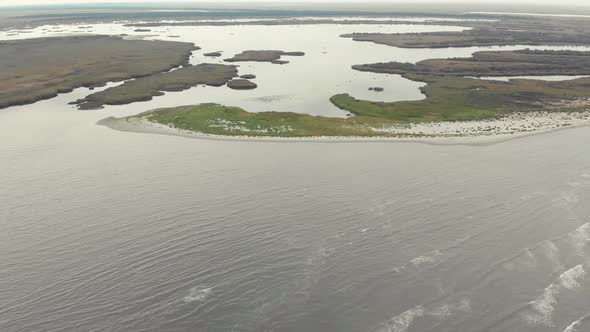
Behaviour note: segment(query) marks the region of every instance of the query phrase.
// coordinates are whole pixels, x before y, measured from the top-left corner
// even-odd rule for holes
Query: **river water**
[[[577,128],[484,145],[440,145],[413,143],[346,143],[221,141],[121,132],[95,125],[103,117],[128,115],[156,107],[217,100],[225,95],[238,106],[249,106],[259,111],[265,103],[247,101],[249,97],[226,88],[199,88],[165,95],[152,101],[94,111],[76,111],[66,103],[90,92],[84,88],[40,103],[0,110],[0,331],[526,331],[586,331],[590,329],[590,204],[590,156],[586,142],[590,141],[590,128]],[[284,93],[272,83],[273,70],[283,71],[286,86],[315,97],[321,89],[335,81],[316,75],[303,85],[298,72],[309,59],[337,52],[339,43],[352,45],[356,53],[338,52],[342,66],[366,62],[471,54],[477,48],[445,50],[404,50],[338,38],[338,33],[376,29],[364,26],[303,26],[293,30],[306,32],[299,39],[271,38],[248,49],[261,47],[308,52],[286,65],[242,64],[259,78],[260,90],[251,91],[258,97]],[[391,84],[387,98],[417,99],[417,86],[408,86],[381,75],[377,85]],[[234,52],[244,47],[225,45],[210,34],[196,34],[197,28],[189,28],[204,50]],[[373,78],[364,81],[351,71],[341,87],[360,94]],[[307,113],[341,115],[322,99],[304,108]],[[301,109],[306,101],[288,103],[278,97],[277,110]],[[325,28],[333,34],[324,51],[318,49]],[[226,27],[228,41],[243,28]],[[257,27],[252,29],[286,30],[290,27]],[[342,89],[325,90],[324,98]]]

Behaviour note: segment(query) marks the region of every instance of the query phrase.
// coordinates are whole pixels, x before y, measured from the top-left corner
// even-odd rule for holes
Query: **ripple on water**
[[[458,313],[466,313],[471,311],[471,301],[467,298],[463,298],[456,302],[445,303],[429,306],[423,305],[419,305],[402,313],[392,318],[388,321],[382,324],[376,331],[379,332],[406,332],[417,319],[424,317],[428,317],[440,320],[445,320]]]
[[[443,255],[441,251],[437,250],[435,250],[425,255],[421,256],[415,258],[410,261],[411,264],[417,267],[426,264],[432,264],[438,262]]]
[[[196,302],[204,302],[212,293],[212,288],[211,288],[192,287],[194,288],[191,288],[188,295],[184,297],[183,301],[187,303]]]
[[[582,256],[586,255],[584,250],[587,244],[590,243],[590,223],[585,223],[573,232],[568,235],[572,240],[575,247],[577,251],[578,255]]]

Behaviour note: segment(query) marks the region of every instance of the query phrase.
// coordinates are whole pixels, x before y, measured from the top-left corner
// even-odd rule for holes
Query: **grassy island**
[[[166,91],[182,91],[201,84],[213,86],[222,86],[239,74],[235,66],[216,64],[200,64],[195,66],[187,66],[171,71],[148,76],[125,82],[124,84],[95,93],[75,102],[80,109],[94,109],[101,108],[105,105],[118,105],[150,100],[155,96],[161,95]]]
[[[233,136],[293,137],[334,136],[373,136],[371,126],[383,124],[383,120],[369,117],[356,117],[352,119],[321,117],[298,113],[274,112],[251,113],[237,107],[233,107],[216,104],[202,104],[198,105],[155,110],[137,116],[151,122],[158,123],[178,129],[207,134]]]
[[[240,78],[242,79],[234,79],[228,82],[227,85],[230,89],[239,90],[251,90],[257,88],[257,84],[246,79]]]
[[[590,52],[584,51],[564,51],[532,50],[526,49],[513,51],[493,51],[477,52],[468,58],[430,59],[421,61],[415,64],[408,63],[392,62],[358,65],[352,66],[355,70],[379,73],[399,74],[408,77],[417,75],[438,76],[474,76],[478,77],[485,76],[526,76],[530,75],[539,76],[564,75],[590,75]]]
[[[284,56],[303,56],[306,54],[303,52],[288,52],[277,50],[248,50],[241,53],[237,54],[231,58],[224,59],[224,61],[229,62],[246,62],[250,61],[261,62],[269,62],[275,64],[286,64],[290,62],[280,59]]]
[[[487,23],[482,27],[475,27],[470,30],[454,32],[401,33],[359,33],[345,34],[340,37],[351,38],[356,41],[369,42],[391,46],[406,48],[438,48],[484,46],[509,45],[586,45],[590,44],[590,38],[587,28],[580,27],[587,24],[587,22],[567,22],[563,20],[554,20],[541,24],[536,20],[521,22],[516,22],[503,18],[503,22],[507,21],[506,25],[499,25],[492,23]],[[462,27],[471,25],[461,22]]]
[[[458,77],[424,77],[414,77],[414,79],[429,83],[421,89],[426,96],[425,100],[415,101],[391,102],[374,102],[358,100],[346,94],[336,95],[331,98],[332,103],[338,107],[359,116],[365,116],[385,119],[399,123],[478,120],[494,118],[510,112],[530,112],[535,111],[558,112],[573,112],[584,111],[590,108],[590,78],[583,78],[562,82],[553,82],[518,79],[507,82],[482,80]]]
[[[103,85],[109,82],[147,76],[163,72],[188,63],[188,59],[195,47],[192,43],[161,41],[125,40],[119,37],[101,36],[77,36],[71,37],[40,38],[0,42],[0,104],[0,108],[31,103],[39,100],[53,98],[59,93],[65,93],[79,87],[91,87]]]

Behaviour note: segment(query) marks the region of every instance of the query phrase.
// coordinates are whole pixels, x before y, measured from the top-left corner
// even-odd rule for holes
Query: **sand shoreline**
[[[409,135],[405,137],[380,136],[370,137],[328,136],[308,137],[275,137],[253,136],[231,136],[207,134],[174,128],[147,120],[144,116],[148,112],[134,116],[120,118],[110,117],[100,120],[97,124],[119,131],[139,133],[166,135],[197,139],[204,139],[222,141],[257,142],[280,142],[303,143],[307,142],[324,143],[358,143],[363,142],[420,143],[434,145],[489,145],[524,137],[549,133],[566,129],[590,126],[590,111],[583,112],[544,112],[531,115],[524,115],[528,113],[513,113],[501,119],[482,121],[446,122],[436,122],[396,127],[401,135]],[[474,128],[489,128],[490,124],[494,128],[511,128],[512,132],[504,132],[474,131]],[[456,134],[442,134],[446,128],[447,133],[453,132]],[[389,132],[396,129],[388,129],[383,132]],[[412,134],[424,136],[412,136]],[[544,114],[540,118],[539,114]]]

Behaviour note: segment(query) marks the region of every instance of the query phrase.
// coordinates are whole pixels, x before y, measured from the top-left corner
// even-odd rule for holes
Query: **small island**
[[[233,79],[227,83],[227,86],[232,89],[237,90],[251,90],[257,88],[257,84],[254,83],[246,79]]]
[[[219,57],[223,54],[220,52],[208,52],[210,53],[205,53],[202,55],[209,57]]]
[[[238,54],[231,58],[224,59],[224,61],[229,62],[246,62],[250,61],[261,62],[269,62],[275,64],[286,64],[290,62],[280,59],[284,56],[303,56],[306,54],[303,52],[287,52],[276,50],[248,50]]]

